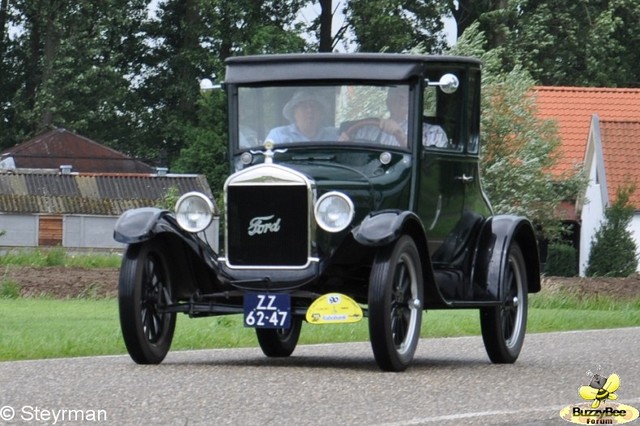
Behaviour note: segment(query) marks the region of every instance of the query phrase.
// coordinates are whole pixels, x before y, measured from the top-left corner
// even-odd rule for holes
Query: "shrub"
[[[19,284],[12,280],[2,279],[0,282],[0,299],[17,299],[20,295],[21,288]]]
[[[618,188],[616,201],[606,210],[604,222],[593,237],[586,275],[591,277],[596,276],[626,277],[636,272],[638,263],[636,251],[636,245],[628,228],[635,208],[629,204],[629,198],[635,187]]]
[[[577,275],[577,269],[576,264],[577,254],[574,247],[565,243],[554,243],[549,245],[547,258],[545,266],[545,273],[550,276],[571,277]]]
[[[65,263],[66,253],[64,249],[60,247],[56,247],[46,251],[45,260],[45,266],[63,266]]]

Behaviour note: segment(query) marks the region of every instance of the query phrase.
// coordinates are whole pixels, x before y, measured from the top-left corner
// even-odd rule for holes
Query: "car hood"
[[[396,155],[388,164],[384,164],[375,156],[357,158],[358,161],[354,161],[354,157],[350,157],[345,161],[338,157],[324,158],[299,158],[292,161],[279,162],[280,165],[291,168],[305,175],[315,182],[319,194],[330,191],[340,191],[350,196],[356,205],[356,210],[370,211],[385,208],[402,208],[402,205],[396,205],[398,201],[397,194],[407,188],[410,174],[410,162],[407,157]],[[389,200],[389,195],[393,195],[394,201]]]

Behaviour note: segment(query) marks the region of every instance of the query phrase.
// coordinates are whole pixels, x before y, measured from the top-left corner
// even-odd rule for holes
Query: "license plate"
[[[289,294],[262,294],[248,293],[244,295],[244,327],[286,329],[291,327],[291,299]]]

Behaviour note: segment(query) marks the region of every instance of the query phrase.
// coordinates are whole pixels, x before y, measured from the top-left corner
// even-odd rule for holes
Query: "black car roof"
[[[258,55],[231,57],[226,60],[226,70],[225,83],[256,83],[268,81],[333,79],[364,79],[397,81],[410,79],[411,77],[423,75],[426,69],[437,64],[459,68],[469,66],[473,68],[479,68],[481,64],[480,60],[468,57],[382,53],[309,53],[307,54],[288,54]]]

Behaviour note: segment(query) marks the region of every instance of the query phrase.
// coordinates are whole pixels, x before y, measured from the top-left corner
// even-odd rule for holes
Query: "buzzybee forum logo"
[[[560,417],[572,423],[586,425],[601,425],[622,424],[633,421],[639,417],[639,411],[634,407],[616,402],[618,398],[617,392],[621,385],[620,377],[614,373],[607,376],[589,371],[586,373],[590,378],[589,384],[580,386],[578,390],[579,397],[588,402],[567,406],[560,411]]]

